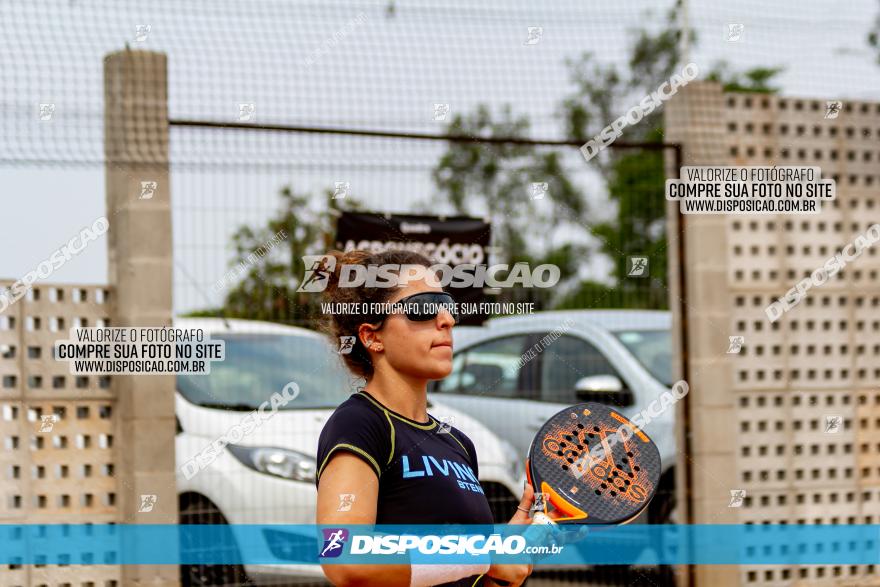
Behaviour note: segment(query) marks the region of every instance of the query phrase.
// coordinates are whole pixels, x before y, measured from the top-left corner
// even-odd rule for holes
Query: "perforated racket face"
[[[619,524],[630,521],[643,511],[655,494],[661,471],[660,453],[649,437],[615,409],[607,405],[590,402],[574,405],[556,414],[543,425],[534,438],[529,453],[528,473],[534,491],[548,494],[550,503],[566,516],[555,520],[560,523]],[[626,425],[622,434],[617,432]]]

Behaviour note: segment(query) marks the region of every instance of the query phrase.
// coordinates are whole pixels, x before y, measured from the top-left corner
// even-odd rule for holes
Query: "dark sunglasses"
[[[409,320],[419,322],[432,320],[436,318],[441,310],[447,310],[452,316],[456,324],[459,320],[459,316],[454,298],[450,294],[443,292],[422,292],[404,298],[390,305],[390,312],[377,314],[382,322],[392,313],[403,313]]]

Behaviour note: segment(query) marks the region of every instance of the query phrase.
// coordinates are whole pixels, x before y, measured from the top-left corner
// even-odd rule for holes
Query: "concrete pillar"
[[[167,61],[164,53],[124,50],[107,55],[104,61],[106,204],[110,227],[108,235],[109,259],[108,277],[114,294],[111,300],[111,326],[170,326],[172,318],[172,240],[169,174],[169,127],[167,101]],[[120,522],[128,524],[173,524],[179,521],[175,477],[175,451],[174,376],[113,376],[119,407],[117,414],[119,500]],[[130,565],[123,568],[122,585],[179,585],[178,567]],[[150,512],[139,512],[142,495],[157,495],[157,501]]]
[[[728,293],[726,215],[690,215],[678,218],[678,203],[670,203],[668,209],[671,308],[673,312],[675,356],[680,357],[685,348],[688,368],[686,373],[679,371],[677,375],[688,382],[691,391],[677,407],[679,456],[676,464],[679,522],[694,524],[738,524],[737,509],[728,508],[731,489],[737,489],[735,427],[736,418],[728,360],[723,355],[728,345],[726,329],[730,323],[730,299]],[[723,120],[724,97],[720,84],[695,81],[681,90],[665,106],[666,141],[682,145],[682,166],[727,165]],[[740,583],[739,569],[733,566],[705,565],[692,569],[696,585],[735,585]],[[683,239],[684,259],[680,267],[678,256],[679,239]],[[669,170],[667,177],[678,177],[678,170]],[[683,290],[679,278],[683,270],[685,275]],[[685,579],[686,574],[679,568],[679,579]],[[680,580],[680,585],[690,585],[686,580]]]

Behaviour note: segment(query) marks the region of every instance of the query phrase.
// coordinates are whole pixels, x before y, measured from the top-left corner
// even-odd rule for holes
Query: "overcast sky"
[[[20,278],[104,212],[102,56],[126,46],[165,52],[169,57],[169,112],[176,119],[237,120],[239,103],[255,103],[257,122],[439,132],[443,125],[433,120],[433,104],[449,103],[451,112],[467,112],[480,102],[497,107],[507,103],[530,119],[535,138],[562,138],[557,104],[572,91],[563,60],[591,50],[603,62],[623,64],[636,27],[660,27],[665,3],[631,0],[608,3],[573,1],[396,2],[392,12],[386,2],[303,2],[272,0],[241,2],[186,2],[74,1],[47,3],[7,0],[0,4],[0,91],[5,111],[0,136],[0,171],[4,208],[0,245],[0,278]],[[260,227],[276,208],[278,190],[286,184],[313,195],[341,180],[373,210],[412,211],[415,201],[429,202],[433,193],[429,172],[444,148],[440,143],[173,128],[172,133],[172,194],[174,210],[175,308],[178,312],[220,301],[211,287],[227,270],[229,236],[242,222]],[[784,94],[825,99],[880,100],[880,70],[864,39],[879,10],[876,0],[851,0],[845,3],[812,0],[744,1],[728,4],[702,0],[689,2],[689,21],[699,36],[690,58],[704,69],[723,58],[738,70],[761,65],[785,67],[779,79]],[[50,282],[106,282],[106,243],[102,238],[51,276]],[[611,213],[599,184],[574,149],[565,164],[591,201],[597,221]],[[603,259],[588,259],[585,263],[593,277],[602,277],[608,267]],[[38,121],[39,103],[56,104],[52,122]],[[745,25],[739,42],[728,41],[728,24]],[[538,44],[526,44],[529,26],[544,29]],[[144,42],[135,40],[136,26],[151,26]],[[547,238],[570,239],[572,234],[558,233]],[[335,47],[325,46],[336,34]]]

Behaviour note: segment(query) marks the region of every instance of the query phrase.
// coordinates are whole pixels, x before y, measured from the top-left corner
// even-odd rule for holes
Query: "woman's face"
[[[445,310],[441,310],[434,319],[423,321],[412,321],[401,313],[392,314],[385,319],[383,327],[374,335],[383,346],[382,354],[390,367],[402,374],[418,379],[435,380],[444,378],[451,372],[453,352],[452,343],[452,329],[455,323],[451,314]],[[442,287],[428,285],[424,279],[419,281],[411,281],[406,286],[395,291],[388,301],[392,303],[417,293],[426,292],[435,292],[442,293]]]

